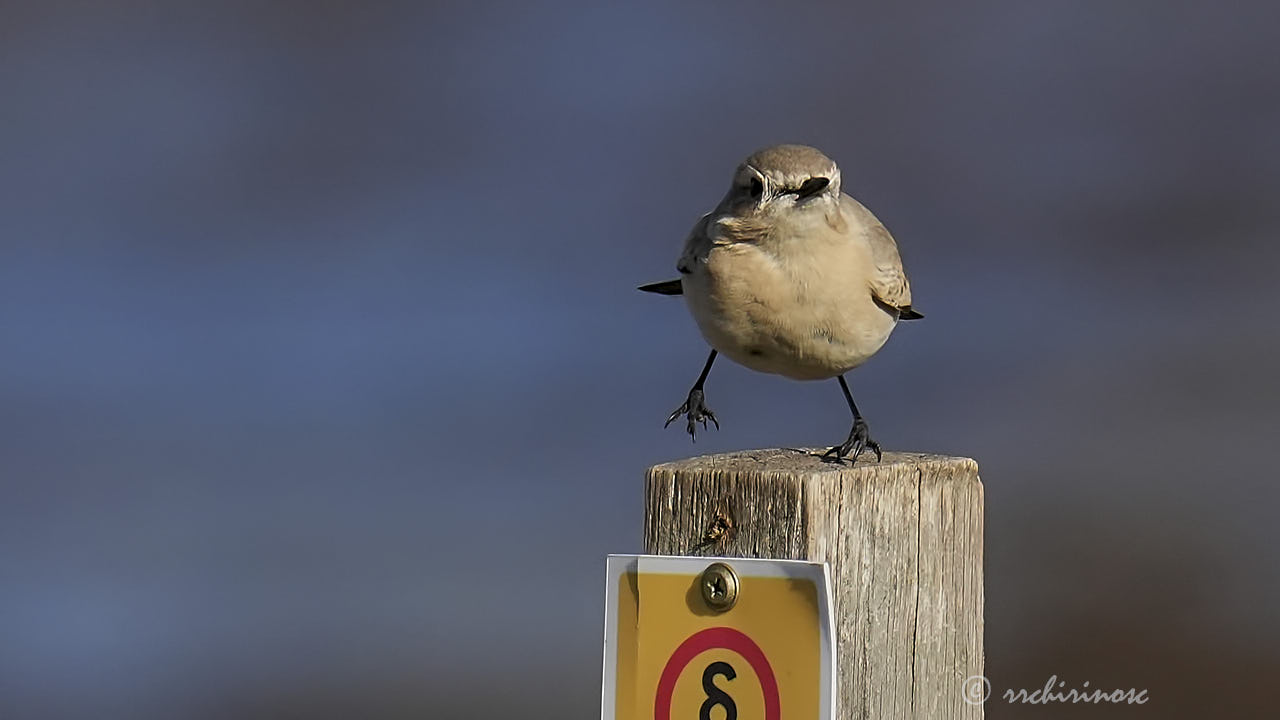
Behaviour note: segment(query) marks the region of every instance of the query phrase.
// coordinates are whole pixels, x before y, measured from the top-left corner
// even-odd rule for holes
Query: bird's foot
[[[838,463],[842,462],[844,457],[848,455],[851,464],[855,463],[859,455],[866,449],[872,450],[875,454],[878,462],[882,459],[882,453],[879,444],[870,438],[868,426],[864,420],[859,417],[855,421],[848,437],[845,442],[838,446],[831,448],[822,455],[822,459]]]
[[[719,429],[718,422],[714,414],[705,404],[703,389],[694,387],[690,392],[686,401],[671,414],[664,425],[666,427],[683,415],[687,417],[687,432],[696,443],[695,423],[701,422],[705,430],[709,419]]]

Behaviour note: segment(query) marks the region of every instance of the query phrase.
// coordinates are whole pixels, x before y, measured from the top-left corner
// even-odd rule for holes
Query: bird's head
[[[840,171],[834,162],[819,150],[808,146],[787,144],[769,147],[753,153],[736,169],[732,185],[719,207],[721,211],[740,216],[765,215],[802,208],[825,208],[832,202],[838,202],[840,195]]]

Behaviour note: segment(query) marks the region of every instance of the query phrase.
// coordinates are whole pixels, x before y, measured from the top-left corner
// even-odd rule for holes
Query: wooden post
[[[822,462],[813,450],[769,449],[699,457],[654,466],[647,472],[644,538],[646,553],[815,560],[829,562],[833,584],[839,669],[837,716],[841,720],[883,720],[906,718],[923,720],[982,719],[982,705],[965,702],[966,679],[983,674],[983,487],[972,459],[910,453],[886,453],[879,464],[867,453],[854,466]]]

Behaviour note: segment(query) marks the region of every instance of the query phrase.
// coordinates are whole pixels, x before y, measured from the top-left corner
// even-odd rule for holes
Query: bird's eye
[[[763,186],[762,181],[758,178],[752,178],[749,185],[749,192],[751,197],[758,198],[762,196],[763,190]]]
[[[808,179],[795,191],[799,199],[804,199],[816,195],[826,189],[830,182],[829,178],[819,176]]]

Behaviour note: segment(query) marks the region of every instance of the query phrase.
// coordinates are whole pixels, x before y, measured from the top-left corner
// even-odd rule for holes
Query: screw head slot
[[[704,601],[713,612],[724,612],[732,608],[737,602],[739,591],[739,580],[734,570],[728,564],[717,562],[708,566],[701,575],[699,582],[701,594]]]

